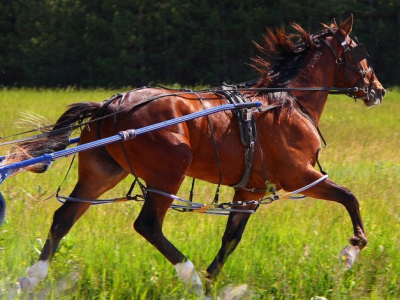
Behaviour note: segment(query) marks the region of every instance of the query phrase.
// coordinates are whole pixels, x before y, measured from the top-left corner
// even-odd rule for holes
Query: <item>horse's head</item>
[[[374,73],[373,69],[367,60],[368,54],[366,50],[356,37],[350,37],[353,25],[353,16],[351,15],[347,20],[342,22],[339,27],[334,19],[329,27],[327,26],[331,34],[324,39],[321,39],[330,49],[335,58],[336,66],[334,86],[342,88],[356,88],[353,92],[347,94],[356,99],[362,99],[366,106],[371,106],[380,105],[386,92]]]

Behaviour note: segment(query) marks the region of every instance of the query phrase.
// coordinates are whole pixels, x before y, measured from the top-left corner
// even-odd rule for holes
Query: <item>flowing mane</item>
[[[261,52],[262,56],[258,56],[253,60],[254,64],[252,66],[260,72],[261,76],[256,87],[268,86],[279,87],[285,87],[295,75],[306,65],[309,60],[309,54],[314,52],[321,47],[320,38],[327,35],[329,31],[325,30],[315,35],[308,34],[299,24],[293,23],[290,25],[298,32],[294,34],[288,34],[283,27],[274,32],[268,28],[268,34],[264,36],[264,45],[255,43],[257,49]]]
[[[316,52],[321,46],[320,38],[329,34],[329,31],[326,29],[316,34],[308,34],[301,26],[296,23],[290,24],[297,32],[289,35],[283,27],[278,28],[273,32],[270,28],[264,38],[263,45],[255,43],[256,47],[262,53],[253,59],[252,67],[259,71],[261,76],[254,88],[273,87],[286,87],[290,82],[308,63],[312,57],[312,54]],[[267,99],[269,103],[292,106],[292,97],[282,97],[282,92],[277,93],[257,92],[257,96],[263,96]]]

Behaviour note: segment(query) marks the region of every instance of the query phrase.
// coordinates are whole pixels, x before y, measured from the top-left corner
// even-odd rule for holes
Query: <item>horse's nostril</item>
[[[381,94],[383,98],[386,94],[386,90],[384,88],[381,90]]]

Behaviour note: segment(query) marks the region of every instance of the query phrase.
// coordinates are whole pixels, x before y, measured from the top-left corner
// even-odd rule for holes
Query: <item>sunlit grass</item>
[[[309,198],[301,201],[282,200],[263,206],[251,217],[241,244],[228,260],[216,285],[218,290],[230,285],[248,284],[251,291],[251,299],[308,299],[317,295],[336,300],[349,299],[400,299],[399,275],[400,271],[400,123],[397,112],[400,108],[399,91],[390,91],[381,106],[370,109],[345,97],[329,97],[320,125],[329,146],[322,152],[321,162],[332,180],[349,188],[358,197],[369,243],[351,270],[344,271],[338,261],[338,254],[352,234],[351,221],[345,209],[337,204]],[[126,203],[92,207],[62,241],[53,261],[47,278],[29,295],[16,296],[19,299],[195,299],[177,279],[174,269],[166,259],[132,229],[132,225],[140,210],[141,203]],[[56,161],[50,170],[42,175],[22,173],[5,181],[0,187],[8,203],[6,220],[0,230],[0,299],[8,299],[11,288],[17,279],[25,274],[25,269],[35,263],[50,226],[53,213],[60,205],[54,198],[44,200],[55,192],[65,176],[70,159]],[[69,103],[83,101],[101,101],[112,95],[114,91],[16,90],[2,90],[0,94],[0,137],[21,131],[12,124],[20,118],[21,111],[31,111],[44,116],[53,123]],[[201,215],[171,211],[165,221],[164,231],[174,244],[191,259],[200,272],[206,269],[218,251],[227,217]],[[216,187],[199,182],[196,187],[196,201],[210,203]],[[75,164],[62,187],[61,194],[66,195],[71,191],[76,179]],[[113,197],[125,194],[130,185],[128,178],[105,196]],[[224,187],[221,197],[222,201],[231,200],[232,190]],[[179,193],[186,198],[190,188],[188,180]],[[7,147],[3,147],[1,155],[6,152]]]

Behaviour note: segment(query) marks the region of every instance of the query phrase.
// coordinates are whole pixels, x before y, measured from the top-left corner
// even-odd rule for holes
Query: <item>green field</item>
[[[216,285],[220,291],[229,286],[248,285],[247,299],[310,299],[317,296],[338,300],[349,299],[400,299],[400,117],[400,90],[390,90],[385,98],[382,106],[369,109],[361,101],[357,103],[345,96],[330,96],[323,115],[320,126],[328,143],[322,154],[321,162],[332,180],[349,188],[358,197],[369,242],[350,271],[345,271],[339,262],[338,255],[352,234],[351,221],[344,208],[339,204],[308,198],[300,201],[282,200],[261,207],[250,220],[241,243],[228,260]],[[46,279],[31,293],[16,296],[10,292],[16,279],[25,275],[25,269],[35,263],[50,226],[53,213],[60,205],[55,199],[45,200],[53,194],[65,176],[70,158],[56,161],[46,174],[22,173],[5,181],[0,187],[8,203],[6,221],[0,229],[0,299],[196,299],[187,292],[176,276],[174,267],[131,227],[140,209],[141,203],[125,203],[92,207],[61,242]],[[116,91],[32,90],[0,90],[0,136],[22,131],[15,122],[21,119],[21,112],[35,112],[54,122],[69,103],[84,101],[101,101],[112,95]],[[164,230],[166,235],[195,265],[202,275],[217,253],[227,217],[202,215],[170,211],[165,221]],[[216,186],[200,182],[196,188],[196,201],[210,203]],[[76,163],[62,187],[62,194],[67,196],[76,181]],[[130,184],[130,177],[104,197],[117,197],[125,194]],[[229,202],[233,191],[225,187],[220,198]],[[179,196],[187,197],[190,186],[187,182],[181,189]],[[0,147],[1,155],[6,153],[7,147]]]

